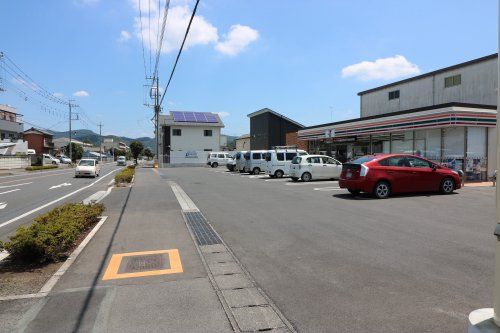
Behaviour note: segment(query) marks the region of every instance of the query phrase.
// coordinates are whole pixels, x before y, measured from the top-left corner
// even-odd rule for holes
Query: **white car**
[[[236,162],[235,158],[232,158],[231,160],[226,163],[226,166],[228,170],[232,172],[233,171],[235,171],[236,167]]]
[[[59,165],[60,163],[60,161],[51,155],[49,154],[43,154],[43,165]]]
[[[207,161],[207,165],[211,166],[212,168],[216,168],[220,165],[226,165],[231,159],[232,161],[232,156],[229,154],[225,152],[212,152],[208,154]]]
[[[63,155],[61,155],[60,157],[59,155],[59,159],[60,163],[65,164],[71,164],[71,160],[70,158]]]
[[[77,166],[76,165],[75,174],[75,178],[82,177],[95,177],[99,176],[100,170],[99,160],[89,159],[81,159]]]
[[[295,157],[292,162],[290,168],[290,175],[293,181],[296,181],[300,179],[305,182],[320,179],[339,179],[342,171],[342,164],[338,161],[331,157],[323,155],[305,155]]]
[[[265,170],[266,165],[265,154],[269,151],[265,150],[253,150],[245,153],[244,156],[245,161],[244,172],[249,173],[256,175]]]
[[[240,173],[244,172],[245,161],[244,156],[247,151],[240,151],[235,154],[235,159],[236,163],[235,167],[235,171],[239,171]]]
[[[306,151],[293,148],[294,149],[279,149],[271,150],[265,154],[266,165],[265,169],[265,173],[272,177],[281,178],[286,175],[290,175],[290,169],[291,161],[297,156],[309,155]]]
[[[125,166],[127,165],[126,158],[125,156],[119,156],[117,159],[117,166]]]

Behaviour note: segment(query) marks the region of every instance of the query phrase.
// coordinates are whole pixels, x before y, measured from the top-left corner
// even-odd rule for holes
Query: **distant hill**
[[[132,138],[120,136],[110,135],[102,136],[103,140],[106,138],[112,138],[115,140],[123,142],[129,145],[134,141],[138,141],[142,143],[144,147],[156,150],[154,138],[146,137]],[[100,135],[90,130],[83,129],[74,131],[72,137],[77,140],[82,141],[82,142],[86,140],[96,146],[100,145],[99,144],[99,136]],[[69,137],[69,132],[67,131],[62,132],[50,131],[53,133],[54,139],[64,137]]]

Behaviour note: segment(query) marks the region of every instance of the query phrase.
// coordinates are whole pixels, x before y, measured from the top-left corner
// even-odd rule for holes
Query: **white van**
[[[236,164],[235,169],[235,171],[239,171],[240,173],[244,172],[245,163],[244,154],[248,152],[246,151],[238,151],[240,152],[236,152],[235,157]]]
[[[265,173],[271,177],[281,178],[285,175],[289,176],[290,172],[290,166],[292,161],[294,157],[299,156],[307,155],[308,153],[306,151],[293,148],[293,149],[287,148],[289,149],[278,149],[272,150],[267,152],[265,156],[266,164]]]
[[[251,173],[256,175],[258,174],[266,168],[265,154],[269,151],[265,150],[253,150],[245,153],[244,156],[245,161],[244,172]]]
[[[42,159],[43,159],[42,161],[43,165],[59,165],[60,163],[60,161],[51,155],[49,154],[43,154]]]
[[[231,155],[226,152],[212,152],[208,154],[207,161],[207,165],[211,166],[212,168],[216,168],[220,165],[226,165],[228,161],[232,159]]]

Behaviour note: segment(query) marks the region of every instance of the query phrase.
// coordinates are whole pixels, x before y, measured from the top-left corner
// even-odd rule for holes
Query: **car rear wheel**
[[[356,196],[360,194],[360,190],[350,189],[347,190],[353,195]]]
[[[302,181],[307,182],[309,182],[312,178],[311,174],[307,172],[306,172],[302,174],[302,178],[301,176]]]
[[[440,192],[444,194],[449,194],[453,192],[455,187],[454,184],[454,182],[452,178],[445,178],[441,183],[440,188]]]
[[[218,167],[218,163],[217,162],[213,162],[215,163],[212,163],[211,167],[213,168],[217,168]]]
[[[282,170],[277,170],[274,175],[276,178],[282,178],[284,174]]]
[[[253,169],[253,174],[256,175],[260,174],[260,169],[256,167],[256,168]]]
[[[388,198],[391,192],[390,185],[387,181],[380,181],[375,185],[374,192],[375,197],[382,199]]]

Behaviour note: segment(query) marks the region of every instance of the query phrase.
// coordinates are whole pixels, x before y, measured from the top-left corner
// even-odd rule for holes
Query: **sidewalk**
[[[183,219],[180,207],[169,185],[150,169],[137,169],[134,187],[116,188],[104,201],[108,219],[70,268],[62,277],[48,296],[43,298],[0,302],[0,331],[53,332],[232,332],[232,328],[214,289]]]

